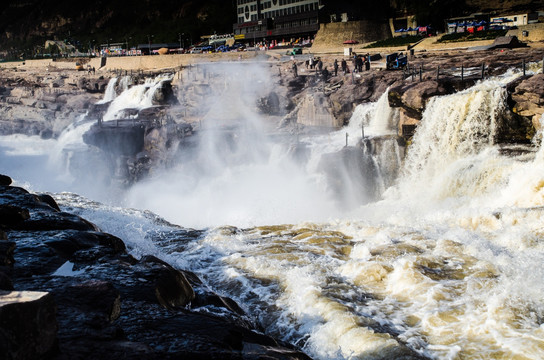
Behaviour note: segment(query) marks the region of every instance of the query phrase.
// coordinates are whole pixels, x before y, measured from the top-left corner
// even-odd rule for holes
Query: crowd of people
[[[340,62],[336,58],[333,63],[332,66],[334,76],[338,76],[339,69],[345,75],[351,72],[361,72],[370,70],[370,58],[369,54],[364,55],[360,55],[353,52],[350,58],[342,58]],[[319,74],[326,78],[331,74],[320,57],[314,57],[314,55],[310,55],[304,62],[306,69],[310,71],[315,71],[315,74]],[[296,59],[292,56],[292,68],[294,76],[298,77],[298,67]],[[351,71],[348,63],[348,59],[351,63]]]

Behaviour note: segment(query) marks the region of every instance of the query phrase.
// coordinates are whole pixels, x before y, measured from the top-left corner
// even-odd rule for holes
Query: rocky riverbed
[[[385,53],[372,53],[377,59],[372,61],[370,70],[354,74],[353,65],[347,56],[350,73],[333,76],[333,59],[340,60],[345,56],[325,54],[307,54],[298,56],[294,61],[298,66],[298,78],[293,76],[291,59],[270,53],[235,61],[229,58],[228,64],[260,62],[269,68],[277,87],[273,103],[266,99],[260,104],[261,112],[285,118],[283,123],[295,123],[299,126],[337,128],[348,122],[355,106],[361,103],[376,101],[388,88],[393,90],[392,106],[401,106],[406,114],[417,120],[429,98],[458,91],[473,85],[482,76],[487,77],[503,74],[511,68],[521,69],[523,62],[530,73],[542,68],[544,49],[527,47],[518,49],[419,51],[409,56],[409,71],[385,71]],[[67,66],[58,66],[54,64],[35,66],[29,63],[12,67],[6,66],[0,68],[0,134],[22,133],[39,135],[43,137],[56,136],[79,115],[84,115],[102,98],[108,82],[111,77],[134,73],[136,84],[145,76],[136,69],[119,72],[100,70],[93,74]],[[207,86],[205,76],[197,77],[198,66],[192,63],[179,69],[163,69],[176,74],[172,82],[175,99],[155,99],[154,104],[179,105],[174,113],[175,122],[198,122],[204,114],[198,107],[206,96]],[[508,89],[512,96],[509,104],[514,112],[530,119],[536,118],[543,113],[542,94],[538,75],[528,76]],[[305,63],[310,55],[320,58],[329,75],[324,77],[314,69],[306,68]],[[461,81],[461,66],[464,70],[464,77]]]
[[[125,118],[141,120],[140,128],[123,126],[95,127],[86,136],[87,143],[106,153],[98,156],[107,160],[113,177],[122,177],[129,183],[142,179],[155,168],[163,166],[181,154],[173,150],[181,142],[190,147],[188,139],[200,129],[203,121],[225,113],[226,107],[218,108],[212,104],[221,102],[214,96],[229,97],[224,88],[235,78],[244,79],[262,93],[254,100],[255,94],[239,96],[253,99],[255,108],[267,125],[267,131],[272,133],[295,134],[336,130],[348,123],[355,108],[359,104],[376,101],[388,90],[390,106],[399,110],[398,135],[408,139],[416,128],[431,97],[454,93],[472,86],[483,78],[504,74],[512,69],[521,71],[524,66],[527,74],[508,84],[508,112],[504,115],[506,124],[499,136],[505,142],[522,143],[528,141],[540,125],[539,120],[544,110],[544,90],[542,86],[542,61],[544,49],[525,47],[515,49],[424,51],[420,50],[408,55],[408,68],[404,70],[385,70],[385,54],[373,53],[370,69],[356,72],[350,58],[346,57],[350,71],[345,74],[340,70],[335,76],[332,63],[343,58],[342,54],[303,54],[293,59],[273,53],[237,59],[230,57],[224,62],[217,61],[198,64],[190,63],[185,66],[145,75],[135,69],[114,72],[100,69],[95,73],[77,71],[67,63],[50,63],[46,67],[29,64],[0,68],[0,134],[5,135],[20,133],[55,139],[70,124],[85,117],[98,123],[108,107],[110,102],[101,103],[109,80],[113,77],[130,76],[130,84],[142,84],[147,77],[166,72],[172,74],[171,80],[165,82],[152,98],[152,107],[139,111],[130,108],[125,111]],[[305,63],[311,55],[322,60],[324,71],[308,68]],[[272,83],[264,87],[259,72],[268,72],[266,79]],[[118,81],[114,90],[118,96],[125,89]],[[260,69],[247,79],[253,65]],[[295,78],[292,68],[293,63],[297,63],[298,73]]]
[[[207,289],[194,274],[171,266],[152,256],[143,256],[137,259],[127,253],[123,240],[105,233],[87,221],[60,209],[51,196],[29,193],[22,188],[11,186],[10,178],[2,176],[0,184],[0,285],[2,300],[0,310],[2,331],[1,352],[14,359],[49,357],[56,359],[99,358],[244,358],[306,359],[306,355],[291,346],[264,335],[261,329],[248,318],[238,304]],[[523,48],[514,50],[429,52],[416,52],[409,60],[410,72],[384,70],[383,59],[374,61],[369,71],[330,74],[332,61],[342,56],[321,55],[329,75],[305,68],[305,55],[294,60],[299,66],[298,76],[293,76],[291,59],[260,58],[261,65],[269,67],[275,87],[257,100],[255,106],[270,124],[268,131],[289,134],[293,132],[330,131],[346,124],[358,104],[375,101],[389,89],[389,105],[400,110],[399,135],[405,135],[403,125],[417,126],[428,103],[433,96],[450,94],[468,88],[482,78],[506,73],[509,69],[526,65],[527,74],[507,84],[508,100],[498,141],[506,143],[526,143],[540,125],[538,121],[544,111],[544,95],[542,67],[543,50]],[[21,134],[58,137],[64,128],[85,114],[99,118],[103,111],[96,103],[103,98],[109,79],[119,74],[99,71],[95,74],[64,68],[36,68],[22,66],[0,70],[0,135]],[[156,112],[141,112],[137,115],[155,117],[161,112],[170,120],[159,127],[152,120],[143,132],[142,146],[122,154],[124,163],[138,167],[138,161],[155,161],[135,175],[135,180],[155,165],[169,163],[165,156],[174,137],[191,137],[207,113],[199,106],[215,86],[226,86],[224,81],[209,84],[211,74],[202,68],[188,67],[175,74],[170,84],[172,90],[154,99]],[[201,231],[179,228],[177,237],[188,241],[203,236]],[[360,152],[348,147],[340,156],[347,163],[360,156]],[[406,349],[406,358],[417,357]],[[466,73],[460,78],[461,65]],[[328,160],[337,164],[335,156]]]
[[[9,176],[0,175],[0,351],[3,359],[272,359],[310,359],[306,355],[292,346],[267,336],[246,315],[238,304],[207,289],[193,273],[178,269],[153,256],[143,256],[137,259],[127,253],[124,242],[115,236],[102,232],[97,226],[82,218],[61,210],[53,198],[44,194],[33,194],[20,187],[12,186]],[[176,235],[180,243],[202,236],[202,231],[180,228]]]

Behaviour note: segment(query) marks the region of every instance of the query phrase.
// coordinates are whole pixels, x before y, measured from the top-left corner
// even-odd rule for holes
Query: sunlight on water
[[[519,155],[504,155],[494,140],[506,102],[505,84],[517,75],[484,81],[465,91],[431,99],[404,160],[394,135],[399,114],[388,106],[386,93],[377,103],[358,105],[348,127],[325,135],[301,136],[296,145],[304,144],[309,151],[306,164],[292,160],[288,146],[268,139],[259,114],[248,104],[273,87],[260,66],[220,68],[209,77],[221,79],[209,96],[212,110],[205,113],[202,138],[190,160],[156,173],[129,190],[121,205],[104,205],[70,192],[57,193],[55,197],[64,208],[98,224],[103,230],[123,238],[134,257],[153,254],[179,267],[194,271],[214,290],[237,301],[268,333],[298,345],[314,359],[397,359],[420,355],[438,359],[544,359],[544,271],[542,264],[544,257],[544,151],[540,145],[543,136],[538,132],[531,150]],[[376,165],[380,200],[345,210],[338,206],[319,167],[323,155],[347,150],[358,149]],[[16,166],[20,161],[38,163],[54,148],[52,141],[20,137],[2,137],[0,145],[5,170],[32,184],[38,180]],[[147,106],[148,91],[162,80],[156,79],[143,85],[128,86],[111,102],[108,118],[113,119],[124,108]],[[83,122],[68,130],[57,142],[62,149],[79,147]],[[206,230],[187,237],[181,228],[163,221]],[[244,125],[234,136],[227,127],[238,121]],[[232,87],[226,87],[223,74],[228,74]],[[248,86],[247,79],[263,81]],[[347,131],[350,144],[344,148]]]

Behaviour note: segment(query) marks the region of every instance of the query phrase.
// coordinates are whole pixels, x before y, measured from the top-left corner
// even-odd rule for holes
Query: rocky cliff
[[[15,67],[10,69],[1,69],[0,88],[0,134],[5,135],[17,133],[25,133],[29,135],[38,135],[44,138],[57,137],[63,129],[88,111],[90,105],[98,101],[103,95],[108,79],[81,71],[75,71],[75,67],[68,69],[55,66],[54,63],[44,68],[30,69],[19,69]]]
[[[524,63],[529,74],[508,85],[509,105],[508,125],[502,137],[505,142],[526,142],[540,125],[539,120],[544,108],[541,75],[529,75],[540,68],[544,50],[536,48],[521,48],[480,51],[463,51],[435,52],[417,51],[409,57],[409,70],[388,71],[383,68],[383,59],[375,58],[369,71],[354,72],[352,63],[348,60],[349,74],[333,73],[332,62],[341,56],[322,55],[325,71],[320,72],[306,67],[306,55],[295,59],[299,69],[296,78],[292,71],[292,61],[272,61],[262,64],[270,69],[274,90],[264,94],[252,105],[263,115],[272,130],[288,134],[335,130],[348,123],[357,104],[376,101],[389,89],[390,105],[399,109],[398,133],[407,138],[420,121],[428,101],[434,96],[445,95],[468,88],[484,77],[502,74],[513,67],[520,69]],[[155,166],[162,166],[170,161],[167,155],[176,157],[177,152],[173,150],[183,141],[184,146],[191,146],[190,138],[205,117],[215,114],[228,118],[236,109],[214,111],[208,97],[213,93],[234,96],[224,90],[234,74],[250,62],[231,60],[216,68],[212,63],[200,66],[190,64],[175,75],[171,85],[153,99],[157,105],[137,115],[142,128],[115,126],[94,126],[85,140],[111,154],[112,172],[134,181],[142,178]],[[3,74],[0,90],[0,134],[24,133],[56,138],[66,126],[84,114],[97,121],[108,104],[95,105],[102,97],[109,77],[116,74],[103,72],[107,77],[77,71],[73,68],[57,68],[48,65],[47,69],[24,66],[1,70]],[[156,127],[155,119],[163,118],[168,113],[170,120]],[[126,147],[121,139],[132,139]],[[135,84],[139,81],[135,74]]]

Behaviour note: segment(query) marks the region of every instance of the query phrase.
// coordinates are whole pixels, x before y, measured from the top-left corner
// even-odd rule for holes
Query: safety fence
[[[435,68],[426,68],[422,65],[418,66],[411,66],[408,64],[403,70],[403,80],[421,81],[427,77],[423,75],[432,72],[436,79],[444,78],[446,77],[460,79],[461,81],[483,79],[487,77],[489,68],[484,62],[480,66],[466,67],[462,64],[461,67],[446,68],[442,68],[438,66]],[[522,71],[524,76],[527,74],[528,68],[526,61],[522,60],[520,64],[515,68],[519,68]],[[544,74],[544,59],[543,57],[541,69]]]

